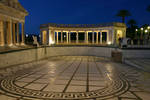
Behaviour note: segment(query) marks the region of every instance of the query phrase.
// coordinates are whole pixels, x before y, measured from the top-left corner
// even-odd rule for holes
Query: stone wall
[[[55,56],[94,56],[107,57],[111,57],[111,51],[115,48],[101,47],[45,47],[47,48],[30,49],[17,51],[13,51],[8,53],[1,53],[0,56],[0,69],[14,65],[22,64],[35,61],[50,57]]]
[[[17,65],[31,62],[36,61],[50,57],[55,56],[92,56],[107,57],[111,58],[111,54],[114,49],[115,48],[103,47],[88,47],[84,46],[86,47],[48,47],[33,49],[22,50],[9,52],[7,53],[0,53],[0,69],[12,66],[13,65]],[[123,60],[130,58],[150,58],[150,50],[121,50],[117,49],[121,52],[122,52]]]
[[[123,59],[137,58],[150,58],[150,50],[146,49],[148,50],[121,50],[123,54]]]

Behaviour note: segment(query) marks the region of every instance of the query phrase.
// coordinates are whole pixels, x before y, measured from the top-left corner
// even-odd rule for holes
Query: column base
[[[25,46],[25,43],[21,43],[21,46]]]
[[[10,45],[10,47],[15,45],[13,44],[8,44],[9,47]]]
[[[0,46],[5,46],[5,44],[0,44]]]
[[[19,44],[21,43],[16,43],[17,46],[21,45]]]

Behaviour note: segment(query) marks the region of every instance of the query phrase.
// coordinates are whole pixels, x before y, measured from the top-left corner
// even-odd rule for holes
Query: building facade
[[[0,0],[0,46],[5,46],[20,45],[20,44],[24,45],[25,40],[24,35],[24,30],[25,16],[29,15],[28,14],[28,13],[21,5],[18,1],[19,0]],[[19,34],[21,31],[22,35],[20,36],[19,35],[21,34]],[[19,38],[21,37],[21,39]]]
[[[126,25],[122,23],[114,23],[96,24],[54,24],[50,23],[48,24],[44,24],[40,26],[41,36],[41,41],[43,45],[60,44],[90,44],[109,45],[118,44],[119,42],[119,38],[123,38],[126,37]]]

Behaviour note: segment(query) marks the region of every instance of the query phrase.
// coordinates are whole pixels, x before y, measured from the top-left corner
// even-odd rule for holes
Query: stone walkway
[[[149,100],[150,96],[150,74],[137,69],[127,65],[118,63],[111,62],[109,59],[89,56],[61,56],[59,57],[55,57],[42,61],[33,64],[33,63],[22,65],[26,69],[17,70],[17,72],[10,75],[6,77],[1,79],[0,84],[0,100]]]

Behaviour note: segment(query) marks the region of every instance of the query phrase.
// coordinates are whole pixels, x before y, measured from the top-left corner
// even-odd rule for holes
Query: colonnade
[[[98,45],[99,41],[100,38],[100,44],[103,44],[102,37],[103,37],[102,32],[106,32],[107,35],[106,44],[109,40],[109,31],[94,31],[90,32],[92,33],[92,43],[97,43]],[[64,33],[62,30],[61,32],[61,43],[71,43],[71,34],[73,32],[70,31],[66,31],[65,34],[66,32],[66,41],[63,41],[63,33]],[[84,37],[85,35],[84,39],[84,43],[89,43],[89,35],[90,31],[86,31],[83,33],[85,33]],[[56,31],[57,34],[56,35],[54,31],[54,38],[57,37],[56,40],[57,45],[59,42],[59,38],[58,40],[59,34],[58,35],[59,31]],[[76,33],[76,43],[79,43],[79,31],[74,32],[74,30],[73,33]],[[95,36],[95,34],[96,32],[96,41],[95,40],[94,36],[95,38],[94,34]],[[100,32],[100,37],[99,35]]]
[[[92,44],[109,44],[112,43],[112,38],[114,37],[110,36],[110,30],[106,30],[94,31],[70,31],[56,30],[58,31],[51,30],[47,30],[49,31],[45,31],[41,32],[43,33],[42,37],[43,41],[42,39],[43,44],[58,44],[65,43],[69,44],[74,43],[81,43],[79,39],[80,35],[79,37],[79,33],[82,34],[84,34],[84,41],[83,39],[82,43],[88,43],[86,44],[90,43],[89,38],[89,33],[92,33],[92,37],[91,37],[92,39],[91,40]],[[72,33],[76,33],[76,40],[74,41],[72,41],[71,36]],[[103,39],[103,34],[101,33],[105,32],[106,34],[106,39],[105,43],[104,43],[102,37]],[[65,39],[63,39],[64,37],[63,38],[64,34],[63,36],[64,32],[65,34]],[[95,38],[96,36],[96,40]],[[48,35],[45,35],[46,34]]]
[[[25,44],[24,29],[24,22],[21,23],[16,21],[11,20],[7,21],[0,20],[0,46],[6,46],[19,45],[19,44],[23,45]],[[20,29],[19,31],[20,27],[20,23],[21,25],[21,31],[22,35],[21,36],[21,40],[20,38],[20,34],[19,36]]]

